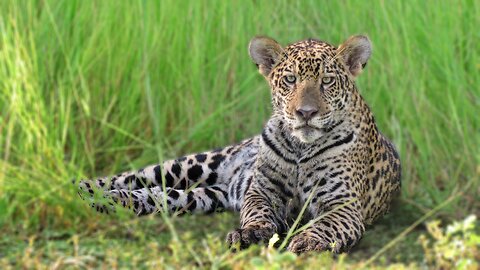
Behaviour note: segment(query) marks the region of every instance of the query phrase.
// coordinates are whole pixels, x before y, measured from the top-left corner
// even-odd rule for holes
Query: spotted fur
[[[271,86],[273,113],[261,134],[235,145],[212,151],[187,156],[135,171],[98,179],[81,181],[80,188],[93,196],[96,187],[105,190],[105,195],[125,207],[129,207],[138,215],[150,214],[166,209],[170,212],[208,213],[225,210],[241,211],[241,227],[228,234],[227,241],[230,246],[239,243],[242,248],[254,243],[265,242],[275,233],[284,234],[292,225],[303,206],[308,204],[301,222],[311,225],[291,240],[288,250],[298,253],[314,250],[319,251],[328,249],[337,252],[348,250],[360,240],[367,224],[371,223],[388,211],[391,200],[400,188],[400,161],[393,144],[379,132],[369,108],[357,90],[354,80],[363,70],[371,53],[370,41],[364,36],[353,36],[338,47],[313,39],[298,42],[284,48],[271,38],[257,37],[250,42],[249,54]],[[110,211],[112,207],[93,203],[99,212]]]

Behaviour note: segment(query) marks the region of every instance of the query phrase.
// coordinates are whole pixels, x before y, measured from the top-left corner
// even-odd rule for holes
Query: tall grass
[[[480,31],[480,7],[477,1],[272,1],[49,1],[27,1],[3,0],[0,6],[0,226],[11,228],[21,224],[26,230],[48,227],[61,228],[91,223],[99,219],[77,197],[68,179],[110,174],[147,165],[162,159],[232,143],[260,132],[270,110],[268,87],[249,59],[246,48],[250,38],[259,34],[272,36],[284,45],[310,36],[337,44],[356,33],[368,34],[374,44],[374,52],[367,69],[357,81],[362,94],[370,105],[381,129],[398,146],[403,163],[403,199],[419,212],[432,209],[455,192],[463,191],[464,196],[446,208],[445,216],[457,217],[479,209],[480,177],[480,121],[478,116],[480,103]]]

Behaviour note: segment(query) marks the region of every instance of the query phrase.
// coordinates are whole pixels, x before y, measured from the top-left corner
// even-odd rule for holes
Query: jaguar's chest
[[[288,198],[286,210],[287,221],[290,225],[293,224],[299,215],[302,213],[301,222],[310,220],[312,216],[323,211],[324,203],[331,199],[342,195],[350,185],[348,177],[340,176],[344,171],[332,163],[324,162],[307,167],[303,166],[298,166],[290,169],[293,177],[285,179],[285,186],[292,188],[292,196]]]

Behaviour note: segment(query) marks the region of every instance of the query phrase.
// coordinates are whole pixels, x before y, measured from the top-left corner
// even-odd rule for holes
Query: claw
[[[231,232],[226,236],[226,241],[230,248],[235,250],[242,249],[246,248],[252,244],[259,243],[263,243],[267,244],[269,239],[274,235],[275,231],[273,227],[269,227],[265,228],[250,228],[238,229]]]
[[[308,236],[309,235],[300,234],[293,238],[288,247],[287,246],[287,250],[297,254],[299,254],[311,251],[323,251],[328,249],[328,244],[327,244],[323,241],[320,239],[313,238]]]

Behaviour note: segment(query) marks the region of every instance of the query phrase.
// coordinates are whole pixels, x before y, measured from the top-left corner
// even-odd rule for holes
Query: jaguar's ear
[[[371,47],[371,43],[368,37],[363,35],[357,35],[351,37],[338,47],[337,53],[343,61],[348,68],[349,72],[356,78],[362,71],[371,55],[372,48]]]
[[[272,69],[282,58],[284,51],[280,44],[279,44],[274,40],[270,38],[266,37],[255,37],[250,41],[249,48],[249,54],[253,61],[257,66],[261,74],[266,77],[269,75]]]

